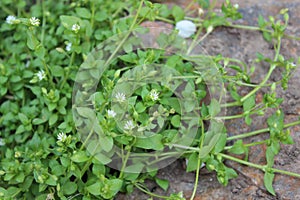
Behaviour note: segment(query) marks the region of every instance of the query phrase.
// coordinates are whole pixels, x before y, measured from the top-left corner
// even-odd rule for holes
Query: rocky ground
[[[277,196],[275,197],[269,194],[263,186],[263,173],[258,170],[227,161],[227,165],[234,168],[239,174],[238,178],[232,180],[226,188],[219,184],[214,173],[209,173],[206,169],[202,168],[196,198],[197,200],[220,199],[280,199],[284,200],[293,199],[300,199],[300,179],[277,174],[274,181],[274,188]],[[203,48],[211,55],[215,55],[220,53],[224,56],[238,58],[251,65],[256,56],[256,52],[260,52],[267,56],[272,57],[272,47],[264,41],[260,33],[251,31],[233,29],[229,28],[217,28],[202,44]],[[271,0],[250,0],[238,1],[236,0],[232,3],[238,3],[244,18],[237,23],[251,25],[256,25],[258,15],[260,14],[266,17],[270,15],[275,15],[283,8],[289,8],[290,21],[287,33],[293,35],[300,37],[300,1],[290,0],[277,1]],[[184,167],[185,160],[179,160],[165,168],[159,171],[159,177],[170,181],[170,188],[165,192],[156,187],[154,183],[149,182],[148,187],[157,193],[165,195],[175,192],[183,191],[186,198],[191,195],[195,178],[195,173],[186,173]],[[291,129],[291,133],[295,141],[295,145],[283,145],[280,153],[276,156],[275,163],[276,168],[290,171],[300,173],[300,126],[296,126]],[[287,91],[278,90],[278,95],[285,99],[282,108],[286,115],[286,122],[291,122],[298,119],[300,112],[300,89],[300,70],[298,67],[289,83],[289,87]],[[229,133],[234,134],[256,130],[267,126],[263,118],[255,118],[251,126],[247,127],[241,119],[226,121],[226,126]],[[297,58],[300,54],[300,41],[284,39],[283,43],[282,52],[283,56]],[[266,147],[263,145],[251,148],[249,158],[251,162],[265,164],[264,158]],[[137,191],[130,195],[120,195],[115,199],[122,200],[130,200],[134,199],[141,200],[147,199],[147,196]],[[252,78],[253,82],[259,82],[266,73],[267,67],[263,67],[257,69]],[[163,1],[171,5],[175,4],[185,7],[189,2],[184,0],[170,1]],[[279,70],[270,79],[276,80],[280,74]],[[249,139],[249,142],[254,141],[258,141],[262,136]],[[262,93],[258,93],[256,100],[261,101],[262,97]],[[232,110],[228,113],[238,113],[240,110]],[[220,7],[221,3],[218,3],[216,10]]]

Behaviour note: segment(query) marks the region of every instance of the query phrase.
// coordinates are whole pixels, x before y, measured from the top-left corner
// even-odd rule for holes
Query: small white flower
[[[196,25],[191,21],[187,20],[183,20],[176,23],[176,30],[179,30],[178,35],[184,38],[187,38],[194,34],[196,31]]]
[[[40,20],[39,19],[35,17],[31,17],[30,20],[31,25],[35,26],[39,26],[40,24]]]
[[[39,81],[43,80],[46,76],[45,72],[42,70],[40,70],[40,71],[36,73],[37,78],[38,76]]]
[[[71,51],[72,43],[70,41],[66,46],[66,48],[64,48],[68,51]]]
[[[240,8],[239,7],[239,4],[235,4],[232,6],[236,9]]]
[[[207,29],[207,33],[211,33],[213,30],[214,29],[213,26],[209,26]]]
[[[131,130],[136,126],[134,125],[132,120],[130,120],[126,122],[124,126],[124,129],[129,130]]]
[[[5,144],[5,140],[4,142],[3,138],[0,138],[0,146],[4,146]]]
[[[119,102],[124,102],[126,99],[126,97],[124,93],[122,93],[118,92],[115,96],[116,100]]]
[[[109,118],[114,118],[116,115],[115,111],[111,110],[107,110],[107,114]]]
[[[75,31],[73,32],[78,33],[79,29],[80,31],[80,26],[77,24],[73,24],[72,27],[72,31]]]
[[[158,100],[159,96],[159,92],[158,94],[156,90],[151,90],[150,95],[149,95],[152,100],[153,101],[154,101]]]
[[[62,132],[57,135],[57,140],[61,142],[63,142],[67,139],[67,135],[64,133]]]
[[[15,16],[9,15],[6,19],[6,23],[10,24],[14,24],[16,20],[17,20]]]

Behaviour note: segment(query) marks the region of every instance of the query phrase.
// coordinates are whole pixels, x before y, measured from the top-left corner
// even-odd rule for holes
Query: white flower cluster
[[[6,23],[10,24],[14,24],[16,22],[17,18],[15,16],[9,15],[6,19]]]
[[[108,118],[114,118],[116,116],[116,112],[112,110],[107,110],[107,114]]]
[[[72,25],[72,29],[71,27],[72,31],[74,31],[76,33],[78,33],[80,29],[80,26],[77,24]]]
[[[186,20],[182,20],[176,23],[176,30],[179,30],[178,35],[183,38],[188,38],[196,32],[196,26],[192,21]]]
[[[155,90],[151,90],[150,95],[149,95],[152,101],[155,101],[159,99],[159,93]]]
[[[129,130],[133,130],[131,129],[135,128],[135,126],[132,120],[129,120],[125,123],[124,128],[124,129]]]
[[[38,76],[39,81],[43,80],[46,76],[45,72],[42,70],[40,70],[40,71],[36,73],[37,78]]]
[[[62,132],[57,135],[57,140],[61,142],[63,142],[67,139],[67,135],[64,133]]]
[[[40,24],[40,20],[39,19],[35,17],[31,17],[30,20],[31,25],[34,26],[39,26]]]
[[[124,102],[126,99],[126,97],[124,93],[118,92],[115,96],[116,100],[119,102]]]
[[[72,45],[72,43],[70,42],[66,45],[66,49],[65,47],[66,51],[71,51]]]

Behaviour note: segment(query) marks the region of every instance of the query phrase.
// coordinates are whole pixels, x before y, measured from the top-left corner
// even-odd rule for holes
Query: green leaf
[[[143,104],[142,102],[138,102],[135,107],[137,113],[141,113],[145,111],[146,109],[146,108]]]
[[[175,127],[177,128],[181,126],[181,117],[178,115],[176,115],[172,117],[171,120],[171,124]]]
[[[245,148],[242,140],[237,140],[234,144],[228,151],[231,153],[238,154],[238,155],[241,154],[245,153]]]
[[[50,126],[54,125],[57,121],[58,119],[58,115],[56,114],[52,114],[49,119],[49,124]]]
[[[61,21],[63,26],[68,29],[71,29],[73,25],[79,23],[81,21],[80,18],[73,16],[71,16],[61,15],[60,18]]]
[[[221,108],[219,103],[216,99],[212,99],[210,104],[209,107],[209,112],[210,116],[214,117],[215,116],[221,111]]]
[[[156,178],[155,177],[155,181],[164,191],[168,191],[167,190],[169,186],[169,181],[167,180]]]
[[[90,118],[90,119],[94,117],[95,117],[95,113],[94,110],[90,109],[92,108],[84,107],[77,107],[76,109],[79,115],[86,118]]]
[[[72,155],[71,159],[72,161],[80,163],[80,162],[84,162],[88,160],[89,160],[89,158],[84,151],[79,151],[77,152],[73,155]]]
[[[185,14],[184,10],[180,7],[176,5],[174,7],[173,5],[172,11],[172,15],[174,18],[176,22],[177,22],[184,19]]]
[[[180,114],[181,112],[181,106],[177,98],[173,97],[167,97],[162,98],[159,102],[162,104],[171,106],[174,110],[175,109],[176,112]]]
[[[207,156],[215,146],[219,139],[221,135],[221,133],[217,133],[219,134],[214,134],[210,140],[208,145],[201,148],[199,153],[200,155],[200,157],[201,159]]]
[[[101,177],[101,175],[105,175],[105,166],[102,164],[93,164],[93,166],[92,170],[93,174],[94,174],[98,177]]]
[[[131,166],[126,166],[124,170],[126,173],[134,173],[139,174],[141,172],[145,165],[141,163],[136,163],[138,164],[129,165]]]
[[[27,116],[26,115],[22,113],[18,113],[18,116],[20,120],[22,123],[23,124],[25,124],[25,126],[28,122],[29,121]]]
[[[217,153],[218,153],[224,150],[224,148],[226,144],[227,135],[226,133],[222,133],[216,144],[214,148],[214,152]]]
[[[99,142],[101,147],[104,151],[109,152],[113,147],[114,141],[113,143],[113,138],[109,136],[104,136],[100,138],[99,137]]]
[[[30,48],[28,49],[35,50],[36,48],[39,44],[39,42],[36,38],[36,37],[31,30],[27,30],[27,46]]]
[[[107,19],[109,16],[106,12],[105,10],[100,10],[96,12],[95,16],[95,20],[99,22],[101,22]]]
[[[275,196],[276,196],[275,193],[275,192],[272,185],[274,178],[275,174],[274,176],[274,173],[265,172],[264,177],[264,184],[268,192]]]
[[[139,147],[145,149],[161,150],[165,147],[164,146],[162,142],[162,135],[158,134],[153,135],[148,137],[137,137],[134,145],[135,147]]]
[[[189,172],[196,170],[198,165],[198,154],[195,152],[191,154],[187,160],[188,160],[187,164],[187,168],[186,171]]]
[[[208,107],[203,103],[205,102],[202,102],[201,111],[201,116],[204,118],[208,116],[209,114],[209,112]]]
[[[243,102],[243,109],[244,111],[248,111],[252,109],[255,105],[255,96],[253,95],[249,97]]]
[[[109,180],[108,180],[106,185],[110,186],[109,187],[109,190],[105,193],[101,193],[101,197],[102,196],[107,199],[110,199],[114,197],[120,190],[123,184],[123,181],[119,179],[111,179]]]
[[[252,121],[252,117],[251,119],[250,114],[247,114],[245,117],[245,122],[247,125],[251,125]]]
[[[96,196],[100,195],[101,194],[100,190],[101,191],[102,184],[99,182],[97,182],[87,187],[88,192]]]
[[[14,186],[10,187],[6,190],[6,197],[14,198],[15,197],[23,190],[21,188],[13,187]]]
[[[271,147],[268,147],[266,151],[266,155],[267,165],[270,167],[272,167],[274,163],[274,160],[275,154],[272,150]]]
[[[69,195],[75,193],[77,190],[77,184],[73,182],[68,182],[63,184],[62,185],[62,190],[64,194]]]
[[[82,18],[86,18],[87,19],[91,18],[91,12],[86,8],[75,8],[76,12],[78,15],[79,16]]]

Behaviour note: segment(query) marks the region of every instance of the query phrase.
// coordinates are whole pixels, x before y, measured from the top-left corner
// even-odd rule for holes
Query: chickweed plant
[[[113,1],[99,0],[61,1],[39,0],[35,1],[17,0],[1,0],[0,5],[1,9],[0,98],[0,157],[0,199],[35,199],[39,200],[64,199],[113,199],[119,192],[130,193],[136,188],[149,195],[149,199],[165,199],[174,200],[185,199],[182,192],[163,197],[150,191],[144,180],[152,180],[164,190],[168,190],[169,182],[156,177],[157,171],[180,158],[187,159],[187,171],[195,171],[195,182],[191,198],[195,197],[201,166],[216,174],[219,182],[226,186],[229,180],[238,176],[237,172],[224,163],[227,159],[264,171],[264,186],[270,194],[276,195],[272,185],[275,174],[279,173],[300,178],[300,174],[274,168],[274,157],[279,153],[281,144],[294,144],[288,128],[297,125],[300,121],[284,124],[284,113],[279,106],[284,100],[276,95],[276,88],[288,89],[288,81],[298,62],[285,57],[280,53],[282,39],[300,39],[284,34],[289,19],[288,10],[284,9],[275,17],[264,18],[259,15],[257,27],[234,24],[235,20],[242,18],[237,6],[226,0],[223,4],[221,13],[214,12],[215,1],[199,0],[200,8],[197,17],[188,17],[189,5],[186,9],[176,6],[169,8],[165,5],[144,0],[117,0]],[[220,55],[208,55],[200,44],[219,27],[226,27],[261,32],[263,38],[274,47],[274,57],[270,58],[258,53],[254,67],[240,60]],[[224,124],[225,120],[243,118],[247,125],[251,125],[253,117],[265,115],[266,110],[275,111],[266,121],[268,128],[229,136]],[[266,145],[266,165],[261,165],[248,161],[249,146]],[[259,84],[253,84],[250,79],[256,67],[260,67],[262,63],[268,63],[270,69]],[[282,78],[274,83],[268,80],[276,68],[282,68]],[[269,137],[265,140],[248,143],[244,139],[263,133]],[[226,109],[241,107],[243,112],[237,115],[226,115]],[[159,21],[174,28],[144,26],[145,22],[155,23]],[[255,103],[256,93],[264,91],[263,102]],[[249,92],[244,96],[239,92],[246,87]]]

